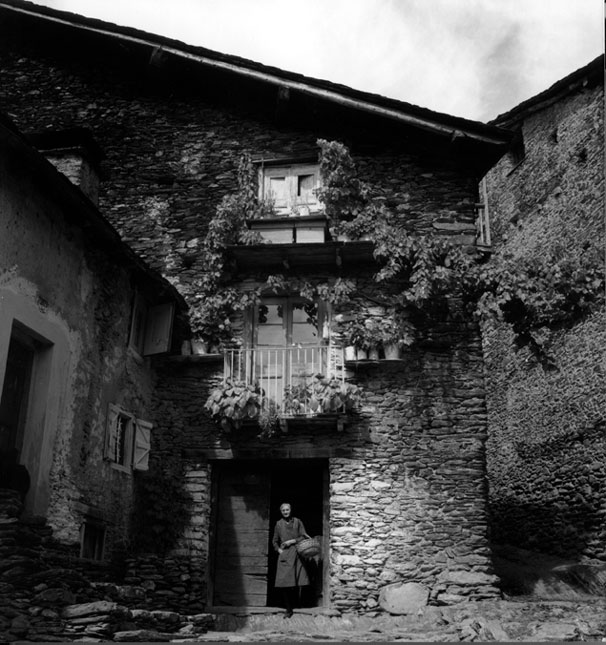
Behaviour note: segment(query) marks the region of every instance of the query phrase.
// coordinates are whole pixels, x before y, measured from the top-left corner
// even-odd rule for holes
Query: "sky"
[[[33,0],[37,4],[105,20],[262,63],[425,107],[436,111],[485,122],[510,109],[594,59],[604,51],[604,5],[602,0],[297,0],[101,0]]]

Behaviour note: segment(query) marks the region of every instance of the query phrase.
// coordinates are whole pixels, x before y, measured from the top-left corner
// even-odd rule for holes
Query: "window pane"
[[[286,338],[283,320],[283,306],[276,304],[263,304],[258,306],[257,311],[257,341],[258,345],[273,346],[284,346],[286,343]]]
[[[280,177],[269,177],[268,188],[268,193],[267,197],[275,202],[276,207],[280,207],[286,205],[287,192],[286,183],[286,176]]]
[[[297,180],[297,196],[301,198],[310,199],[315,199],[312,192],[314,188],[314,174],[307,174],[305,175],[298,175]]]
[[[295,344],[319,344],[318,318],[318,306],[314,303],[296,303],[293,305],[292,324],[292,342]]]

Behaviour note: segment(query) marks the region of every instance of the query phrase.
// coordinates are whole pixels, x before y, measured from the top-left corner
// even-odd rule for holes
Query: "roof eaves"
[[[541,110],[563,97],[568,95],[582,87],[588,81],[595,81],[604,83],[604,54],[601,54],[585,66],[576,70],[558,81],[545,90],[519,104],[510,110],[498,116],[488,123],[498,127],[507,128],[533,113]]]
[[[3,149],[8,150],[13,148],[27,160],[32,174],[38,174],[45,182],[49,182],[56,188],[61,199],[67,204],[76,208],[94,231],[96,240],[108,243],[122,257],[126,264],[131,266],[151,280],[162,285],[162,289],[171,295],[181,308],[186,308],[184,299],[171,283],[156,270],[152,268],[124,241],[116,230],[81,190],[76,186],[39,152],[31,144],[6,115],[0,112],[0,138],[3,142]]]
[[[284,71],[240,58],[185,44],[178,41],[94,19],[90,19],[76,14],[39,7],[31,3],[18,0],[0,0],[0,6],[14,11],[140,45],[146,46],[153,50],[161,49],[163,53],[194,62],[213,68],[242,75],[260,81],[270,83],[379,116],[389,118],[410,126],[452,138],[462,135],[485,144],[502,145],[510,142],[511,134],[503,128],[441,113],[377,95],[356,90],[345,86]]]

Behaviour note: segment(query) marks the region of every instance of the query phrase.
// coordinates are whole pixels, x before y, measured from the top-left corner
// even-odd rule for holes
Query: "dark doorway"
[[[324,501],[326,466],[324,460],[287,460],[273,463],[271,476],[269,564],[267,606],[281,606],[282,602],[281,592],[275,589],[274,584],[277,560],[277,555],[271,543],[275,524],[280,518],[279,505],[284,502],[291,503],[293,516],[298,517],[303,523],[309,536],[322,536],[324,531]],[[312,585],[302,588],[301,606],[311,607],[320,605],[322,601],[322,593],[323,579],[321,562],[308,561],[308,571]]]
[[[0,399],[0,487],[10,488],[19,491],[23,499],[29,488],[29,476],[24,467],[19,465],[19,455],[23,438],[23,429],[25,421],[32,372],[35,354],[35,346],[33,340],[13,329],[9,346],[2,392]]]
[[[319,459],[291,459],[287,460],[238,460],[214,463],[213,472],[213,535],[211,541],[212,574],[209,600],[213,606],[281,606],[282,594],[274,588],[277,557],[272,545],[274,525],[280,517],[279,505],[286,500],[292,505],[293,515],[301,519],[309,536],[322,536],[328,524],[328,504],[327,461]],[[309,563],[312,584],[303,590],[300,606],[317,606],[322,604],[324,579],[322,561]]]

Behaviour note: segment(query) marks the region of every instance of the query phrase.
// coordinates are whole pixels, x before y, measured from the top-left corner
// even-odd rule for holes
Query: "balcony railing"
[[[261,408],[266,409],[270,401],[274,403],[279,411],[289,413],[285,408],[285,391],[296,392],[299,388],[303,389],[311,383],[314,376],[320,374],[325,377],[334,378],[344,382],[345,376],[344,371],[343,350],[333,346],[298,347],[300,346],[226,350],[224,356],[224,379],[229,378],[251,384],[258,384],[263,393]],[[308,402],[300,398],[303,405],[297,414],[313,414],[317,412],[308,407]]]

